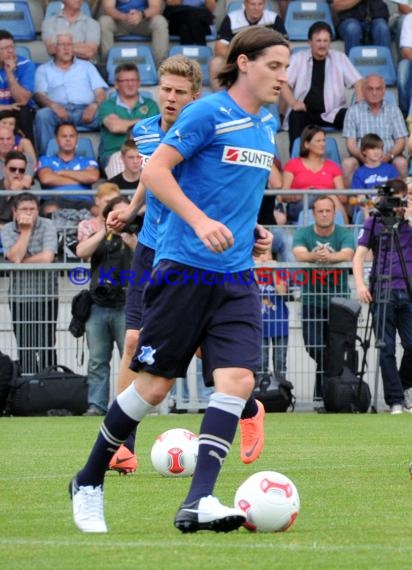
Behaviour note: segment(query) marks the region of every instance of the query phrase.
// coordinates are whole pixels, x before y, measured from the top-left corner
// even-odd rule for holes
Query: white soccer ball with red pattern
[[[298,515],[300,507],[300,500],[298,492],[293,482],[283,474],[272,471],[263,471],[254,474],[241,484],[235,495],[235,506],[241,509],[247,517],[244,527],[251,531],[270,532],[286,531],[293,525]]]
[[[176,428],[165,431],[157,437],[151,451],[151,461],[154,468],[157,472],[164,476],[173,477],[184,477],[193,475],[196,464],[198,452],[198,436],[189,430],[181,428]]]

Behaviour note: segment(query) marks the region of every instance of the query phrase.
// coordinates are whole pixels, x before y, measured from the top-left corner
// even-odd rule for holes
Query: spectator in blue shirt
[[[76,155],[76,147],[78,140],[78,134],[75,125],[65,122],[58,125],[55,131],[56,140],[59,150],[57,154],[49,156],[44,155],[40,157],[38,167],[37,175],[43,189],[47,188],[64,191],[69,190],[90,190],[93,184],[98,181],[100,174],[97,161],[91,158]],[[80,209],[86,207],[90,208],[93,203],[93,196],[83,195],[70,195],[62,194],[62,198],[58,197],[51,200],[54,208],[73,208]],[[46,205],[50,205],[50,195],[46,200]],[[43,204],[43,213],[51,213],[45,209]]]
[[[16,112],[16,117],[19,125],[25,136],[34,142],[33,131],[34,103],[33,99],[35,67],[34,63],[27,58],[16,54],[15,44],[13,35],[9,31],[2,29],[0,32],[0,111],[7,110],[12,110]]]

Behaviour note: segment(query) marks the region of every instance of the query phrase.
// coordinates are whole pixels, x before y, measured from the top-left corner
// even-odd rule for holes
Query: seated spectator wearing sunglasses
[[[21,151],[9,151],[6,155],[4,161],[3,178],[0,179],[0,190],[5,190],[19,192],[28,189],[25,178],[27,166],[27,158]],[[0,199],[0,228],[6,223],[12,221],[13,217],[13,196],[2,196]]]

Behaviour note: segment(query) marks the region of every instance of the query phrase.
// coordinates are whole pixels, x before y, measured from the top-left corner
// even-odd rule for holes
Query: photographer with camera
[[[96,203],[100,211],[97,219],[102,222],[97,230],[88,237],[83,233],[84,238],[79,240],[76,252],[79,257],[90,259],[91,265],[90,294],[92,302],[90,315],[86,323],[86,338],[89,351],[88,374],[88,410],[82,415],[89,416],[103,416],[108,408],[110,393],[110,363],[115,342],[121,356],[123,352],[125,329],[125,314],[124,310],[126,285],[121,278],[123,271],[130,269],[133,252],[137,244],[136,229],[135,225],[125,226],[122,231],[114,230],[107,231],[105,222],[110,211],[123,210],[129,203],[126,197],[119,195],[117,186],[106,182],[106,186],[113,187],[111,193],[101,193],[100,199],[96,198]],[[79,226],[79,239],[82,233]]]
[[[377,342],[376,346],[380,349],[379,360],[383,383],[385,401],[392,415],[401,414],[403,410],[412,413],[412,390],[408,376],[406,363],[412,359],[412,288],[410,275],[412,275],[412,197],[407,197],[407,186],[402,180],[394,179],[389,181],[378,189],[377,199],[375,208],[359,233],[358,244],[353,261],[353,272],[358,296],[361,302],[372,304],[373,325]],[[369,286],[364,281],[364,262],[370,249],[374,259]],[[396,357],[396,335],[398,331],[403,349],[402,363],[398,372]]]

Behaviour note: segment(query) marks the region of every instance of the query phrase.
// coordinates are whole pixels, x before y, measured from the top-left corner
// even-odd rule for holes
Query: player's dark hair
[[[320,132],[324,133],[324,130],[320,126],[316,125],[309,125],[304,128],[301,134],[300,141],[299,156],[302,158],[306,158],[309,154],[309,149],[304,145],[310,142],[316,134]]]
[[[384,186],[389,187],[390,187],[394,194],[398,194],[400,193],[404,195],[406,195],[408,191],[408,187],[404,180],[400,179],[392,179],[385,182]]]
[[[367,149],[383,148],[384,146],[384,142],[381,137],[374,133],[368,133],[361,138],[360,146],[360,150],[363,151]]]
[[[311,40],[314,34],[316,34],[322,31],[325,31],[329,33],[330,37],[330,39],[333,39],[333,32],[331,27],[327,22],[323,21],[315,21],[310,27],[308,31],[308,40]]]
[[[282,34],[271,29],[260,26],[251,26],[235,34],[229,45],[229,49],[223,69],[217,75],[217,80],[222,87],[230,88],[236,82],[239,72],[237,60],[239,56],[243,54],[251,61],[258,59],[267,48],[278,45],[286,46],[289,50],[289,44]]]

